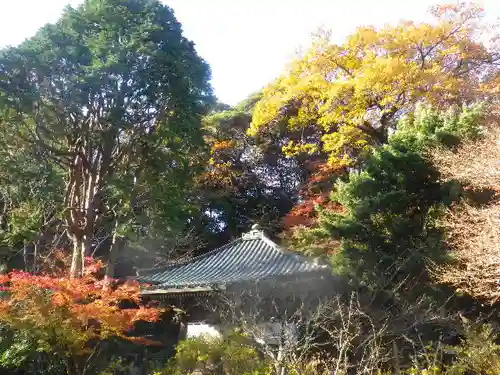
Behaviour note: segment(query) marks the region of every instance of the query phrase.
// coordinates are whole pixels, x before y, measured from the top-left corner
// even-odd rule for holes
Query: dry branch
[[[466,185],[479,189],[492,189],[500,192],[500,125],[486,127],[484,136],[475,141],[470,141],[462,145],[455,151],[447,149],[436,149],[432,154],[432,160],[438,168],[443,178],[450,180],[454,179]]]
[[[438,150],[432,155],[435,163],[444,178],[457,180],[466,186],[466,200],[447,211],[442,221],[443,226],[446,231],[446,243],[452,249],[455,260],[455,264],[433,268],[433,272],[439,282],[452,286],[459,291],[488,302],[492,304],[500,301],[500,126],[490,126],[484,137],[477,141],[465,144],[455,151]]]
[[[391,351],[384,342],[389,329],[388,319],[376,320],[362,308],[356,292],[345,298],[339,296],[311,303],[297,296],[291,300],[249,288],[236,295],[230,294],[220,297],[215,307],[222,323],[234,327],[239,327],[253,340],[258,343],[261,351],[271,362],[274,366],[276,374],[304,372],[342,374],[352,371],[361,374],[376,374],[383,367],[391,363]]]

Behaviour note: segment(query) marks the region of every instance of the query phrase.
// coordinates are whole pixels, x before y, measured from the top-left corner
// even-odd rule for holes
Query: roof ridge
[[[238,238],[226,244],[219,247],[197,256],[189,259],[187,259],[172,266],[174,266],[183,265],[200,259],[216,253],[221,251],[226,248],[242,240],[241,238]]]
[[[189,264],[196,262],[202,259],[207,258],[246,241],[261,241],[271,249],[294,262],[303,262],[307,263],[316,269],[328,267],[328,265],[322,263],[319,258],[306,256],[298,252],[289,250],[282,247],[275,242],[270,238],[266,236],[264,232],[259,230],[252,230],[252,231],[224,245],[212,250],[189,259],[184,260],[179,262],[161,267],[144,270],[140,270],[140,277],[144,278],[150,275],[158,273],[177,269]]]
[[[182,261],[177,263],[155,268],[139,270],[140,271],[146,272],[150,273],[161,272],[176,268],[211,255],[221,251],[230,246],[242,240],[241,238],[238,238],[226,244],[214,249],[207,252],[199,255],[192,258],[186,259]]]
[[[302,260],[316,265],[323,266],[318,263],[319,258],[315,257],[306,256],[297,252],[286,249],[274,242],[273,240],[266,236],[264,232],[260,232],[260,238],[267,244],[284,255],[293,257],[298,260]]]
[[[226,244],[206,253],[164,268],[155,270],[148,276],[144,275],[141,279],[145,282],[170,288],[176,288],[180,286],[192,288],[200,286],[213,285],[224,285],[247,280],[258,280],[269,277],[275,277],[312,272],[323,272],[328,266],[320,263],[315,259],[296,252],[285,249],[280,246],[262,232],[254,230],[248,235],[237,238]]]

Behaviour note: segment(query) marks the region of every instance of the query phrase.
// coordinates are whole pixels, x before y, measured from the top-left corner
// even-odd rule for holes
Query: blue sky
[[[212,68],[213,77],[212,82],[217,96],[226,103],[234,104],[243,99],[250,93],[259,89],[280,74],[286,64],[294,57],[301,46],[306,47],[312,35],[319,27],[331,29],[335,38],[341,40],[358,26],[372,24],[378,26],[404,19],[421,20],[425,18],[428,7],[440,0],[430,0],[280,0],[162,0],[173,8],[178,19],[183,25],[185,35],[196,43],[198,53],[209,62]],[[31,36],[45,23],[56,21],[65,5],[78,5],[82,0],[0,0],[0,12],[3,16],[0,22],[0,46],[14,45]],[[483,0],[478,2],[484,7],[489,20],[500,17],[500,0]]]

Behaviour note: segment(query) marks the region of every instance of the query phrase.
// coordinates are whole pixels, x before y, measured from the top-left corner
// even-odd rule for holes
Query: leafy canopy
[[[354,283],[378,290],[391,290],[395,293],[420,293],[430,277],[426,269],[430,264],[440,264],[447,259],[442,232],[437,219],[441,217],[443,207],[449,205],[460,197],[462,190],[456,181],[445,181],[428,156],[429,150],[445,150],[451,138],[454,142],[450,146],[479,137],[484,123],[486,107],[483,103],[462,107],[450,107],[446,112],[427,106],[419,106],[415,112],[400,120],[396,132],[389,138],[389,144],[375,149],[367,159],[360,170],[351,170],[346,180],[338,180],[331,194],[329,205],[319,202],[315,206],[317,216],[310,228],[298,226],[290,230],[289,239],[291,246],[307,253],[330,257],[337,271],[348,276]]]
[[[195,156],[202,143],[201,118],[212,101],[209,66],[196,54],[193,43],[183,36],[181,27],[170,8],[155,0],[86,0],[80,7],[67,9],[56,23],[44,26],[36,35],[18,46],[0,51],[0,110],[2,125],[17,139],[25,142],[61,169],[63,175],[60,212],[70,240],[74,246],[74,276],[81,272],[84,256],[93,253],[93,246],[107,236],[126,238],[136,227],[145,228],[144,222],[151,223],[151,232],[164,228],[186,225],[193,207],[189,199],[189,183],[196,168]]]
[[[431,23],[402,22],[398,25],[377,29],[373,27],[361,27],[342,44],[331,44],[327,37],[319,39],[303,58],[295,62],[284,75],[265,89],[263,99],[257,104],[249,133],[253,135],[272,133],[286,126],[291,139],[282,149],[288,156],[302,153],[315,154],[326,151],[332,164],[352,165],[360,155],[366,155],[373,145],[386,143],[389,131],[403,114],[410,112],[415,104],[420,101],[438,106],[469,100],[480,91],[481,86],[489,71],[496,69],[494,64],[498,57],[495,52],[488,49],[482,41],[478,22],[481,16],[481,9],[463,5],[439,6],[432,9],[437,22]]]

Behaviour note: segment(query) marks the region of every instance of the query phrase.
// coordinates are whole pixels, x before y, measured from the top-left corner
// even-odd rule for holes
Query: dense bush
[[[208,337],[190,338],[178,344],[176,355],[166,368],[156,374],[172,375],[177,374],[188,374],[195,371],[199,371],[204,374],[208,374],[217,373],[227,375],[247,375],[266,374],[271,371],[271,367],[258,350],[257,344],[251,341],[244,335],[236,333],[231,333],[223,337]]]
[[[476,139],[481,133],[482,127],[487,109],[487,105],[481,101],[472,105],[460,107],[456,106],[450,106],[448,110],[444,111],[431,107],[433,106],[418,104],[416,109],[398,122],[397,129],[390,138],[390,144],[420,152],[426,152],[429,147],[435,146],[441,144],[449,146],[453,146],[463,141]]]

